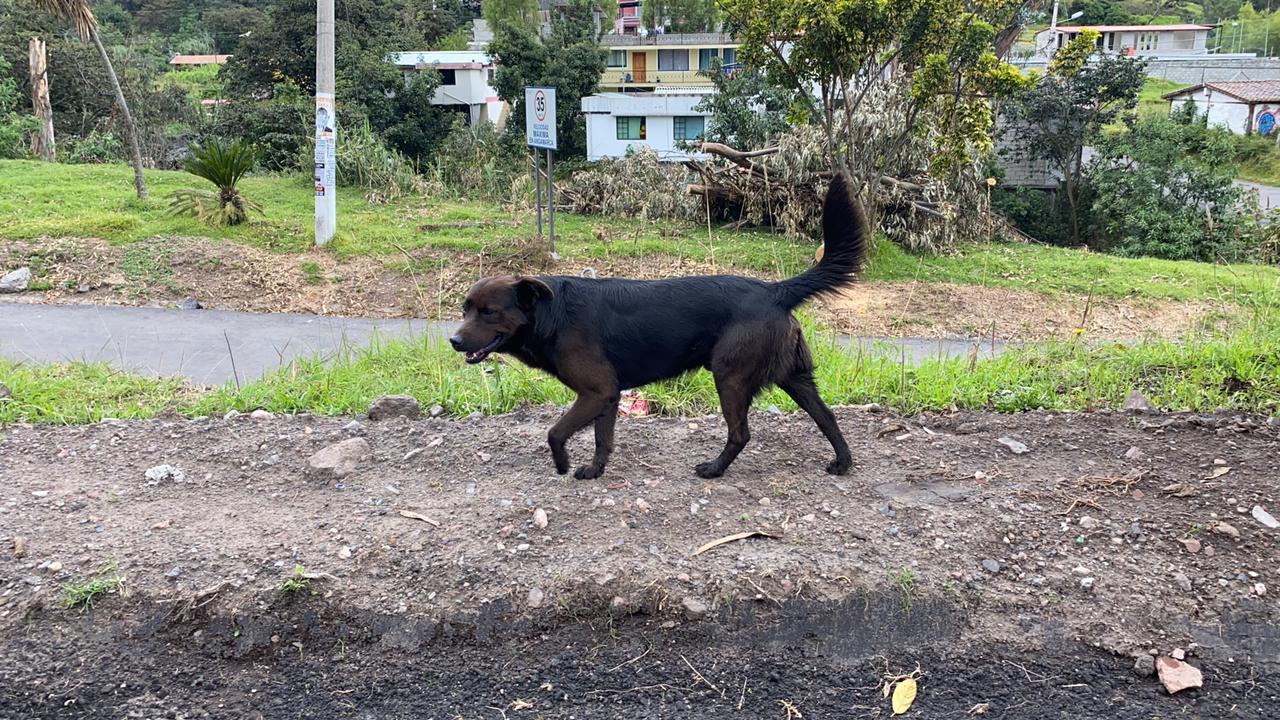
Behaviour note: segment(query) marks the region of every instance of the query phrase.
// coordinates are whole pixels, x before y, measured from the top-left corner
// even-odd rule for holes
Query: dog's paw
[[[556,473],[562,475],[567,474],[570,468],[570,464],[567,455],[556,455],[553,457]]]
[[[833,475],[844,475],[848,473],[852,464],[851,458],[837,458],[830,463],[826,468],[826,472]]]
[[[575,479],[585,480],[598,478],[603,474],[604,470],[603,466],[590,465],[578,467],[574,474]]]
[[[717,478],[722,476],[725,468],[720,465],[717,461],[713,460],[698,464],[694,470],[696,475],[704,479],[708,479]]]

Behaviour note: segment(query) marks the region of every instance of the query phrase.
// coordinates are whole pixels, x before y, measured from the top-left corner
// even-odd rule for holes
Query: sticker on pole
[[[525,87],[525,112],[527,143],[529,147],[552,150],[557,150],[556,119],[556,89],[549,87]]]

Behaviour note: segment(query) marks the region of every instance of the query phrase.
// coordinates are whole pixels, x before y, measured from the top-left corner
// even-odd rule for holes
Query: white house
[[[504,125],[509,108],[492,86],[496,66],[485,52],[474,51],[411,51],[391,54],[390,60],[404,71],[406,81],[416,72],[432,68],[440,73],[442,80],[432,99],[432,104],[455,108],[468,113],[469,123],[473,126],[480,122],[491,122],[500,128]]]
[[[1043,30],[1035,35],[1036,53],[1042,56],[1051,55],[1086,30],[1092,30],[1101,34],[1096,44],[1103,53],[1131,56],[1171,56],[1204,55],[1210,52],[1207,44],[1209,32],[1216,26],[1205,24],[1173,24],[1169,25],[1130,25],[1060,26]]]
[[[1193,86],[1165,94],[1164,98],[1170,100],[1172,111],[1188,102],[1194,103],[1199,114],[1207,117],[1210,126],[1224,126],[1232,132],[1238,134],[1260,133],[1267,136],[1275,132],[1280,121],[1280,80],[1241,80],[1207,83]]]
[[[664,160],[679,161],[698,154],[677,147],[679,141],[697,141],[705,133],[705,125],[711,113],[693,110],[705,97],[706,91],[680,91],[676,89],[661,89],[645,93],[626,93],[604,92],[582,98],[581,105],[586,123],[588,160],[624,157],[629,149],[649,146]]]

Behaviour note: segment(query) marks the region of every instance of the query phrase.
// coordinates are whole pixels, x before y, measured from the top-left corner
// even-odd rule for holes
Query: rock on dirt
[[[185,481],[185,472],[180,468],[166,464],[162,464],[148,469],[145,473],[145,477],[149,484],[155,485],[167,480],[179,483]]]
[[[997,442],[1007,448],[1015,454],[1024,454],[1029,452],[1030,450],[1026,444],[1011,437],[1006,436],[998,439]]]
[[[526,599],[527,608],[534,609],[541,607],[545,599],[545,593],[541,588],[535,587],[529,590]]]
[[[1280,529],[1280,522],[1262,507],[1256,504],[1252,509],[1251,514],[1254,519],[1264,526],[1270,529]]]
[[[0,277],[0,293],[19,293],[27,290],[31,279],[31,270],[27,267],[22,267]]]
[[[443,416],[446,412],[444,407],[438,404],[433,404],[429,409],[428,413],[431,418],[435,418]]]
[[[1127,397],[1122,406],[1122,409],[1128,411],[1138,411],[1145,412],[1153,409],[1148,398],[1136,389],[1133,389]]]
[[[982,568],[990,573],[997,573],[1000,571],[1001,567],[999,562],[993,559],[985,559],[981,561]]]
[[[250,418],[256,420],[270,420],[275,418],[274,414],[264,409],[256,409],[250,413]]]
[[[706,614],[708,610],[708,606],[697,597],[687,596],[682,599],[682,606],[686,617],[691,620],[697,620],[703,618]]]
[[[1150,677],[1155,674],[1156,670],[1155,662],[1155,658],[1148,654],[1143,654],[1136,658],[1133,669],[1136,674],[1142,677]]]
[[[548,516],[545,510],[541,508],[536,508],[533,514],[533,524],[540,529],[545,529],[547,526],[549,521]]]
[[[355,470],[359,462],[370,454],[370,446],[363,437],[355,437],[330,445],[311,455],[308,461],[308,471],[312,476],[327,478],[338,479],[346,476]]]
[[[16,558],[21,558],[25,556],[27,552],[27,546],[28,542],[26,536],[18,535],[13,538],[13,556]]]
[[[419,403],[414,397],[405,395],[388,395],[376,399],[371,405],[368,411],[368,418],[375,421],[399,417],[415,419],[421,416],[421,408]]]
[[[1199,688],[1203,686],[1203,677],[1201,672],[1198,668],[1169,656],[1160,656],[1155,662],[1160,681],[1171,695],[1190,688]]]
[[[1191,580],[1185,573],[1178,572],[1173,575],[1173,579],[1176,585],[1184,592],[1191,592],[1193,588]]]

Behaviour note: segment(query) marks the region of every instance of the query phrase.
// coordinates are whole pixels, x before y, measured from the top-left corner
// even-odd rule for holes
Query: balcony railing
[[[712,86],[711,79],[694,70],[684,71],[673,71],[648,69],[642,73],[636,73],[629,69],[618,68],[606,69],[600,84],[606,86],[645,85]]]

